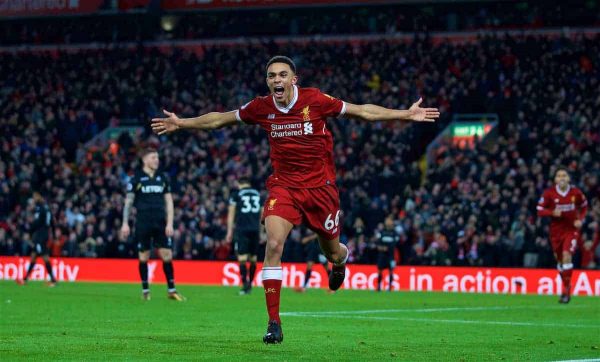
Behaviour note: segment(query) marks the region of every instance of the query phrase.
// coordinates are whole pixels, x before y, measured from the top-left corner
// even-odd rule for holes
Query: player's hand
[[[231,231],[228,231],[226,235],[225,239],[227,243],[231,243],[233,238],[233,235]]]
[[[174,113],[163,110],[163,111],[167,118],[155,118],[151,120],[151,126],[153,131],[159,135],[170,133],[175,131],[179,129],[181,120]]]
[[[130,234],[130,229],[128,224],[123,224],[120,231],[121,237],[123,240],[128,238],[128,237]]]
[[[561,217],[562,213],[560,210],[554,209],[556,210],[553,210],[552,216],[557,217]]]
[[[583,224],[581,220],[575,220],[574,225],[575,228],[580,229],[581,229],[582,225]]]
[[[420,105],[424,99],[420,98],[417,102],[413,103],[411,107],[408,110],[409,114],[408,115],[408,120],[419,122],[435,122],[436,119],[439,118],[440,114],[439,110],[436,108],[421,108]]]
[[[165,228],[165,234],[167,237],[171,237],[175,234],[174,233],[173,225],[167,225]]]

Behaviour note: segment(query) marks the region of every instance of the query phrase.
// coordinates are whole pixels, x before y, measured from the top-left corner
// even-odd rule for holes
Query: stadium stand
[[[535,204],[556,165],[565,164],[593,207],[584,232],[585,246],[579,262],[584,268],[597,266],[598,224],[600,217],[600,100],[599,96],[600,36],[575,35],[568,37],[538,36],[482,36],[470,43],[433,42],[427,35],[407,42],[393,40],[335,43],[313,41],[281,44],[267,41],[248,45],[200,47],[194,53],[177,47],[167,51],[141,46],[100,48],[96,50],[0,52],[0,122],[4,131],[0,152],[0,255],[27,255],[29,238],[28,199],[34,187],[49,195],[59,233],[50,247],[54,256],[134,257],[132,244],[117,237],[125,183],[138,163],[135,147],[153,143],[161,148],[161,161],[173,180],[176,211],[176,259],[230,259],[231,249],[224,241],[227,198],[237,175],[250,175],[259,186],[269,174],[267,139],[258,128],[240,126],[210,133],[184,134],[158,139],[147,131],[140,142],[122,134],[116,148],[96,149],[82,145],[103,129],[133,120],[143,124],[163,107],[185,117],[212,110],[230,110],[265,92],[263,70],[265,60],[274,53],[291,54],[298,63],[302,86],[316,86],[342,99],[357,103],[373,103],[402,108],[422,94],[428,103],[438,105],[445,116],[438,125],[429,127],[403,127],[399,125],[367,124],[349,120],[330,122],[336,143],[335,151],[344,217],[343,239],[348,243],[354,262],[375,263],[374,234],[386,216],[392,215],[402,238],[398,256],[403,264],[512,266],[546,267],[553,265],[544,222],[535,217]],[[492,146],[467,150],[445,143],[437,148],[435,162],[424,172],[418,160],[433,137],[449,123],[449,113],[495,112],[500,116],[499,133]],[[76,42],[72,36],[25,29],[5,38],[14,43]],[[284,257],[290,261],[301,260],[299,238],[292,235]],[[90,36],[79,41],[123,39]],[[175,37],[188,38],[185,27]],[[189,37],[203,37],[203,33],[191,33]]]

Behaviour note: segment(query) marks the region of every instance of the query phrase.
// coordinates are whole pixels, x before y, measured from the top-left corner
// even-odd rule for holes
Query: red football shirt
[[[577,230],[574,226],[574,221],[578,219],[583,220],[587,211],[587,201],[584,194],[577,187],[569,186],[565,192],[561,192],[556,185],[545,190],[537,205],[538,216],[552,216],[553,210],[561,210],[561,217],[552,217],[550,225],[550,233],[556,233],[567,232]]]
[[[336,174],[333,156],[333,137],[326,125],[326,118],[339,116],[345,114],[346,104],[340,100],[327,95],[315,88],[301,88],[293,86],[294,95],[292,100],[288,106],[284,108],[277,104],[273,96],[258,97],[241,107],[236,113],[236,118],[247,124],[257,124],[267,132],[270,146],[270,156],[273,169],[273,173],[267,182],[267,189],[276,186],[282,186],[294,188],[313,188],[335,183]]]

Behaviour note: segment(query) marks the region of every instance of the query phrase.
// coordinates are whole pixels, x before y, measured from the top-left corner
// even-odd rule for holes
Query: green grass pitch
[[[250,296],[237,296],[237,288],[218,287],[180,286],[179,291],[189,298],[184,304],[167,300],[165,285],[152,285],[152,301],[145,302],[140,299],[140,286],[132,284],[63,283],[53,289],[35,281],[23,287],[11,282],[0,282],[0,360],[200,360],[335,360],[473,361],[514,360],[542,361],[593,358],[600,358],[600,299],[576,296],[568,306],[557,304],[557,297],[428,293],[377,293],[370,291],[341,291],[330,296],[323,290],[310,290],[302,295],[286,288],[282,293],[284,342],[280,345],[264,345],[261,338],[266,329],[266,314],[262,288],[255,288]]]

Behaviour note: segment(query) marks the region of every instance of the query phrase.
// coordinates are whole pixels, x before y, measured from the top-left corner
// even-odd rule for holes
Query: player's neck
[[[155,173],[155,170],[153,170],[149,168],[143,167],[143,172],[150,176],[150,177],[154,177]]]
[[[283,102],[278,102],[276,99],[275,101],[279,107],[286,108],[288,107],[294,98],[295,97],[296,89],[296,88],[293,84],[292,87],[291,91]]]
[[[571,185],[567,184],[563,187],[561,187],[561,186],[557,184],[558,191],[559,189],[562,192],[566,192],[569,188],[569,186]]]

